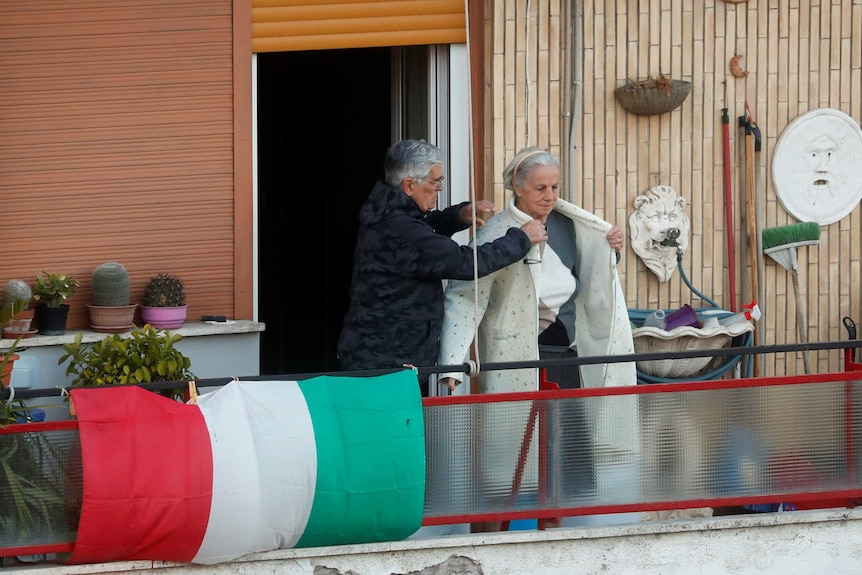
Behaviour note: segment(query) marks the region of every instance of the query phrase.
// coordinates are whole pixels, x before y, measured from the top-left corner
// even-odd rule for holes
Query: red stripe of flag
[[[204,537],[209,517],[212,493],[213,467],[211,445],[205,421],[197,406],[182,404],[137,387],[119,387],[100,389],[78,389],[71,392],[80,427],[84,488],[82,511],[76,543],[70,563],[91,563],[139,559],[157,559],[188,562],[194,557]]]

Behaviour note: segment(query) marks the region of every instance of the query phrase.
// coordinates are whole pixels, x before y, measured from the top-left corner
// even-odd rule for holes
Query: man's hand
[[[534,219],[520,227],[528,236],[532,244],[534,245],[548,240],[547,231],[545,225],[540,220]]]
[[[487,200],[480,200],[475,203],[476,209],[476,228],[481,227],[496,213],[497,209],[494,203]],[[473,221],[473,214],[472,205],[468,204],[459,211],[459,219],[463,224],[471,225]]]

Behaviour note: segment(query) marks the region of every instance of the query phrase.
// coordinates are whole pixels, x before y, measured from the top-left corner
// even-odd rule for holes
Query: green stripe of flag
[[[416,375],[411,369],[383,376],[364,378],[322,376],[299,382],[312,418],[318,461],[316,488],[310,518],[297,547],[398,540],[408,537],[421,526],[425,489],[425,444],[422,404]]]

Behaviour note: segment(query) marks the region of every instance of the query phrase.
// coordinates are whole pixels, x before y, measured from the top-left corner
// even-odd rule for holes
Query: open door
[[[419,46],[400,48],[379,48],[257,54],[256,58],[257,88],[256,115],[257,137],[258,243],[258,320],[267,325],[261,336],[261,375],[337,371],[336,345],[347,306],[359,210],[377,179],[382,178],[384,153],[394,140],[408,137],[422,138],[440,146],[449,156],[446,164],[447,194],[456,189],[457,197],[441,194],[441,206],[467,198],[467,119],[452,117],[451,111],[466,107],[466,75],[463,80],[464,101],[454,105],[450,46]],[[464,134],[455,139],[450,128],[454,123]]]

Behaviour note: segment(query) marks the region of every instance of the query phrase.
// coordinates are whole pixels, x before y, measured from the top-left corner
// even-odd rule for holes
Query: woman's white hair
[[[514,191],[514,186],[517,185],[521,188],[527,180],[528,176],[532,169],[538,166],[554,166],[560,169],[560,164],[555,155],[539,147],[527,147],[518,152],[505,168],[503,172],[503,183],[505,189]]]

